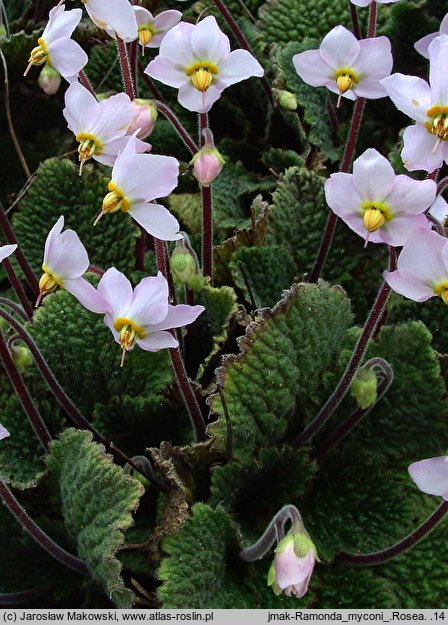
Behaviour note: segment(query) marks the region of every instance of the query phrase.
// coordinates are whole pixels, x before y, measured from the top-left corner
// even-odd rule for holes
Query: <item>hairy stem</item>
[[[423,523],[407,536],[403,539],[390,547],[380,551],[366,554],[342,554],[337,558],[338,562],[342,562],[354,566],[372,566],[382,564],[400,555],[408,550],[429,534],[438,524],[444,517],[448,511],[448,501],[443,501],[440,505]]]
[[[249,43],[231,14],[225,3],[221,0],[214,0],[215,5],[225,20],[241,47],[247,51],[255,57]],[[271,89],[264,75],[261,79],[261,84],[268,100],[274,108],[275,104]]]
[[[184,127],[176,116],[166,104],[159,100],[158,99],[155,103],[158,111],[164,115],[168,119],[175,129],[189,151],[193,155],[197,153],[199,149],[198,147]]]
[[[83,85],[92,95],[96,97],[95,91],[94,90],[91,84],[89,79],[83,69],[79,73],[79,77]]]
[[[379,374],[381,377],[377,391],[377,398],[374,404],[366,409],[359,407],[330,434],[330,435],[312,454],[312,458],[319,462],[333,449],[339,445],[341,441],[345,439],[350,433],[371,411],[379,402],[389,389],[393,381],[393,370],[387,362],[381,359],[372,359],[366,365],[375,363],[380,369]]]
[[[263,558],[270,550],[276,541],[280,542],[284,535],[284,528],[287,522],[291,521],[292,525],[298,530],[304,529],[302,518],[296,507],[292,505],[285,505],[272,519],[264,533],[257,542],[250,546],[241,550],[239,555],[241,559],[247,562],[252,562]]]
[[[9,280],[16,293],[29,320],[31,320],[33,316],[33,309],[24,290],[20,281],[18,278],[13,266],[8,258],[5,258],[2,263]]]
[[[208,186],[201,185],[202,211],[202,271],[204,276],[210,276],[211,280],[211,284],[213,284],[213,217],[212,190],[210,185]],[[206,112],[199,114],[199,136],[202,148],[205,144],[205,138],[204,131],[207,132],[208,127],[208,116]]]
[[[22,320],[26,322],[29,321],[28,315],[25,312],[20,306],[11,300],[7,299],[9,298],[0,297],[0,305],[6,306],[8,307],[14,312],[21,317]]]
[[[24,531],[32,538],[48,553],[63,565],[72,570],[83,575],[88,575],[88,569],[86,563],[66,551],[52,539],[29,517],[27,513],[14,496],[6,484],[0,479],[0,496],[4,504],[19,523]]]
[[[368,31],[367,38],[371,38],[375,37],[377,20],[377,11],[378,9],[376,0],[372,0],[370,7],[370,9]]]
[[[351,1],[352,0],[348,0],[352,24],[352,28],[354,36],[359,40],[362,38],[361,33],[358,15],[357,8]]]
[[[126,44],[117,34],[116,39],[118,52],[123,80],[126,94],[128,95],[131,100],[135,100],[135,88],[132,76],[132,73],[130,64]]]
[[[22,252],[11,226],[7,216],[0,205],[0,227],[4,234],[8,244],[17,244],[18,246],[15,252],[15,255],[20,266],[25,275],[27,281],[35,296],[37,296],[39,292],[38,280],[37,279],[27,260]]]
[[[51,440],[51,436],[24,383],[13,361],[3,334],[0,331],[0,358],[10,381],[20,401],[25,412],[36,435],[43,448],[48,451]],[[3,317],[2,311],[0,313]]]
[[[328,219],[321,241],[316,260],[310,274],[309,279],[309,283],[316,283],[320,276],[326,261],[329,251],[331,247],[338,218],[330,209],[330,211]],[[341,172],[346,173],[350,170],[355,150],[365,102],[364,98],[358,98],[356,101],[345,150],[343,161],[340,168]]]
[[[145,73],[145,69],[141,61],[138,59],[138,70],[141,76],[146,84],[150,90],[154,98],[158,101],[163,102],[163,97],[160,92],[155,85],[149,75]]]
[[[381,317],[385,308],[391,289],[387,283],[383,282],[357,343],[355,349],[343,375],[334,391],[315,418],[291,444],[295,447],[300,447],[309,442],[322,427],[326,424],[345,396],[349,388],[367,348],[369,340],[373,335],[377,327],[378,321]],[[389,268],[392,264],[392,257],[395,258],[395,254],[391,252]]]

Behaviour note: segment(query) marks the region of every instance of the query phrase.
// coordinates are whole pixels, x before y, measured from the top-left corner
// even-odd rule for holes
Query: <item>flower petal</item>
[[[64,288],[76,298],[80,303],[83,306],[90,311],[97,313],[106,313],[109,307],[108,303],[98,290],[84,278],[81,277],[76,279],[70,279],[64,280]]]
[[[340,25],[332,29],[324,38],[319,49],[320,54],[323,60],[331,67],[336,70],[342,68],[351,67],[358,56],[360,52],[360,43],[352,33],[344,27]]]
[[[376,150],[371,148],[364,152],[361,156],[356,159],[353,165],[353,177],[354,185],[363,200],[373,201],[381,199],[387,196],[392,190],[394,186],[396,177],[393,169],[389,161]]]
[[[51,64],[65,79],[77,75],[88,62],[88,57],[87,55],[78,43],[70,39],[60,39],[56,41],[48,48]]]
[[[54,251],[57,246],[58,238],[61,233],[64,226],[64,217],[65,216],[61,215],[49,232],[47,236],[44,249],[44,253],[43,264],[47,265],[50,258],[54,255]]]
[[[400,294],[407,298],[417,302],[423,302],[435,296],[434,291],[418,278],[405,270],[397,270],[393,272],[384,272],[383,275],[384,279],[395,292]]]
[[[159,271],[158,276],[143,278],[135,289],[133,298],[126,315],[130,319],[138,325],[142,327],[150,326],[158,323],[166,318],[168,311],[168,303],[169,291],[167,281]]]
[[[130,98],[126,93],[119,93],[99,102],[99,109],[100,113],[96,123],[91,129],[91,133],[98,137],[104,143],[125,135],[128,127],[132,121],[133,115]]]
[[[88,0],[85,4],[88,14],[97,26],[104,29],[108,27],[115,31],[120,38],[127,42],[136,40],[138,35],[137,23],[135,14],[130,3],[126,0]]]
[[[69,86],[65,94],[65,107],[63,111],[64,116],[67,121],[69,129],[76,135],[93,127],[96,123],[100,115],[100,104],[90,92],[78,82],[74,81]]]
[[[167,85],[175,88],[179,88],[186,83],[189,83],[189,79],[185,72],[185,69],[178,64],[173,62],[169,59],[158,55],[155,59],[151,61],[145,69],[145,73],[149,76]]]
[[[182,235],[179,232],[180,226],[176,218],[162,205],[151,203],[142,203],[134,205],[129,211],[129,214],[151,235],[163,241],[173,241],[182,239]]]
[[[125,317],[133,298],[133,292],[132,287],[128,279],[123,274],[113,267],[107,270],[102,277],[98,285],[97,289],[101,296],[105,299],[108,304],[108,312],[114,320],[119,317]]]
[[[334,71],[322,58],[318,50],[309,50],[304,52],[294,55],[292,59],[293,64],[297,73],[302,80],[313,87],[317,87],[324,86],[328,80],[334,80]]]
[[[429,59],[429,53],[428,49],[433,40],[441,34],[439,32],[435,32],[421,38],[414,44],[414,48],[423,56],[427,59]]]
[[[397,108],[410,117],[415,120],[423,123],[427,121],[427,112],[431,105],[431,89],[426,81],[417,77],[404,75],[400,73],[396,73],[383,79],[380,82]]]
[[[370,99],[378,99],[383,97],[387,97],[387,93],[383,86],[380,84],[379,80],[369,80],[365,79],[360,81],[355,87],[354,90],[358,97],[362,97]]]
[[[219,67],[219,73],[217,79],[217,86],[222,89],[229,86],[252,77],[262,77],[264,74],[264,70],[257,60],[246,50],[233,50],[221,63]]]
[[[230,43],[228,38],[220,29],[214,16],[209,16],[197,23],[191,33],[190,40],[193,53],[198,59],[218,63],[230,54]]]
[[[46,243],[44,257],[44,265],[61,280],[78,278],[85,273],[89,265],[89,258],[86,250],[75,231],[70,229],[61,233],[59,229],[63,224],[63,219],[60,218],[50,232]]]
[[[168,60],[180,69],[183,69],[195,61],[195,56],[192,50],[191,43],[191,34],[195,26],[185,22],[181,22],[170,30],[164,38],[160,47],[160,55]]]
[[[374,78],[379,79],[390,75],[393,64],[393,59],[391,49],[391,43],[387,37],[381,36],[376,38],[365,39],[360,41],[360,51],[358,56],[353,65],[353,67],[362,79],[367,78]]]
[[[12,244],[8,245],[0,246],[0,262],[2,261],[11,255],[18,248],[17,244]]]
[[[390,221],[385,223],[378,232],[385,243],[394,247],[403,246],[414,232],[417,229],[428,227],[428,220],[424,214],[419,214],[415,215],[406,215],[395,217]]]
[[[442,195],[438,195],[436,199],[432,205],[428,213],[430,215],[435,219],[441,224],[443,225],[448,217],[448,204],[445,200]]]
[[[429,81],[431,89],[431,106],[435,105],[444,106],[448,105],[448,86],[446,78],[448,74],[448,35],[441,35],[435,39],[429,46],[428,50],[430,62]]]
[[[349,218],[353,214],[361,214],[362,199],[354,185],[353,175],[346,173],[337,173],[331,175],[325,184],[325,195],[328,206],[332,209],[334,213],[343,219]]]
[[[151,333],[159,331],[182,327],[186,326],[194,322],[205,309],[203,306],[198,305],[194,306],[184,305],[178,305],[174,306],[168,305],[168,313],[164,320],[157,324],[152,324],[148,326],[148,331]]]
[[[401,155],[404,165],[409,171],[421,170],[432,172],[442,166],[445,156],[445,143],[439,144],[434,152],[437,138],[427,130],[423,124],[418,123],[406,128],[403,135],[404,146]]]
[[[153,23],[154,27],[158,33],[165,33],[179,23],[182,17],[182,12],[175,10],[167,10],[160,13],[154,18]],[[134,7],[135,9],[139,7]]]
[[[442,496],[445,500],[448,498],[448,456],[441,456],[423,460],[412,464],[408,468],[410,476],[422,492],[432,495]]]
[[[137,339],[137,344],[144,350],[152,352],[156,352],[162,349],[167,348],[175,348],[179,346],[178,342],[171,333],[162,331],[154,334],[148,334],[145,338],[141,339]]]
[[[2,440],[10,436],[10,434],[0,423],[0,440]]]
[[[421,213],[432,205],[435,200],[437,189],[437,184],[432,180],[425,180],[421,181],[415,180],[405,175],[400,175],[395,177],[395,183],[390,193],[382,199],[391,207],[394,214],[400,213],[407,214],[417,214]]]
[[[189,82],[180,87],[178,95],[178,102],[188,110],[200,113],[208,112],[211,108],[214,102],[218,100],[222,93],[222,89],[219,89],[213,82],[205,92],[202,92],[197,89]]]
[[[52,8],[49,14],[49,20],[43,32],[42,37],[48,47],[52,43],[61,38],[70,38],[73,32],[78,25],[82,18],[82,9],[76,9],[65,11],[64,5]]]
[[[429,286],[435,283],[439,283],[448,280],[448,270],[443,258],[444,249],[448,241],[436,232],[426,228],[422,228],[411,235],[399,256],[397,267],[400,272],[406,272],[415,276]]]
[[[166,156],[143,154],[129,154],[124,158],[118,158],[113,170],[112,179],[132,203],[148,202],[155,199],[168,196],[177,185],[179,170],[179,163],[175,158]]]

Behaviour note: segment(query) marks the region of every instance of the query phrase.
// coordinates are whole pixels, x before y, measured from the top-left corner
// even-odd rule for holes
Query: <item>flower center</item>
[[[111,180],[108,185],[109,193],[104,197],[101,211],[93,225],[96,225],[103,216],[104,215],[110,213],[114,213],[120,210],[126,214],[131,208],[131,202],[126,197],[122,190]]]
[[[215,75],[219,73],[218,67],[214,63],[206,62],[199,62],[189,66],[185,70],[187,76],[189,76],[192,83],[195,88],[202,92],[205,92],[213,81]]]
[[[430,120],[424,124],[429,132],[437,137],[432,153],[435,153],[440,142],[448,140],[448,106],[433,106],[427,111],[427,115]]]
[[[98,155],[102,153],[103,149],[102,143],[93,135],[89,133],[81,133],[76,136],[76,139],[79,143],[78,152],[79,153],[80,169],[79,174],[81,175],[84,164],[86,161],[91,159],[94,154]]]
[[[341,68],[335,72],[335,78],[340,94],[343,94],[347,91],[351,89],[357,84],[359,83],[360,79],[354,70],[347,68]]]
[[[445,304],[448,304],[448,282],[446,282],[441,284],[434,287],[433,288],[434,292],[439,296],[441,297]]]
[[[114,323],[114,328],[119,334],[119,341],[122,351],[121,366],[124,366],[125,353],[134,347],[137,338],[144,338],[146,334],[143,329],[131,320],[124,318],[117,318]]]
[[[152,38],[157,32],[153,25],[151,23],[147,23],[142,25],[138,27],[139,40],[142,46],[146,46],[150,42]]]
[[[43,297],[49,293],[55,291],[58,287],[62,289],[64,288],[62,281],[54,274],[51,271],[47,266],[43,265],[42,266],[43,273],[39,281],[39,289],[40,293],[38,299],[36,303],[36,307],[39,305]]]
[[[39,37],[38,42],[39,45],[32,50],[28,62],[33,65],[40,65],[46,62],[49,63],[49,58],[47,48],[45,43],[43,39]]]

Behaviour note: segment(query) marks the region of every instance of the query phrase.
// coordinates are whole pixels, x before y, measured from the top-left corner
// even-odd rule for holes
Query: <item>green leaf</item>
[[[259,320],[249,325],[245,336],[239,341],[240,355],[227,356],[217,373],[218,381],[223,387],[231,421],[235,457],[252,453],[259,447],[280,441],[284,435],[287,424],[295,407],[299,414],[294,416],[294,427],[298,428],[306,420],[315,414],[326,393],[323,384],[323,375],[334,366],[351,320],[348,301],[341,290],[322,283],[318,285],[304,284],[294,285],[272,311],[261,311]],[[227,435],[223,410],[219,396],[214,394],[209,400],[212,412],[219,415],[219,420],[209,426],[210,434],[216,438],[215,444],[219,450],[225,450]]]
[[[49,470],[55,477],[58,483],[64,520],[68,533],[76,542],[79,557],[86,561],[93,579],[102,584],[113,602],[120,608],[131,608],[134,594],[126,588],[121,577],[121,565],[116,556],[117,551],[124,541],[124,531],[133,524],[132,514],[136,509],[143,491],[142,485],[135,479],[125,475],[122,469],[112,463],[111,458],[104,454],[103,447],[92,442],[92,435],[88,432],[68,429],[53,443],[50,456],[47,461]]]
[[[122,271],[130,270],[135,264],[134,248],[138,231],[129,216],[119,213],[107,216],[94,228],[92,224],[101,209],[103,198],[107,192],[108,178],[91,165],[84,167],[82,178],[78,174],[78,168],[69,160],[49,159],[39,167],[37,178],[22,203],[20,210],[14,215],[13,224],[19,242],[34,271],[40,273],[45,241],[50,229],[62,214],[65,218],[65,228],[71,228],[75,230],[88,251],[91,263],[106,268],[111,265]]]

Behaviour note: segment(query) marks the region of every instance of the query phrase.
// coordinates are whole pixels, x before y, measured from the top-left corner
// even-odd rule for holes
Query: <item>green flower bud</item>
[[[24,345],[13,345],[11,348],[11,356],[14,363],[19,373],[23,374],[27,367],[33,364],[33,358],[30,350]]]
[[[194,274],[187,282],[187,287],[192,291],[196,292],[200,292],[207,284],[207,279],[202,276],[203,275],[198,274]]]
[[[197,271],[196,261],[186,247],[182,243],[176,247],[173,252],[170,259],[170,267],[174,281],[178,284],[186,284]]]
[[[56,69],[49,65],[45,65],[41,71],[38,80],[38,84],[45,94],[50,95],[55,95],[59,89],[61,82],[61,76]]]
[[[285,110],[293,111],[297,110],[298,105],[296,97],[293,93],[285,90],[273,89],[273,92],[278,102],[280,107]]]
[[[369,369],[362,368],[357,373],[351,384],[351,394],[355,399],[359,407],[363,409],[367,409],[375,403],[377,399],[377,392],[378,382],[376,374],[373,368],[367,368]]]

